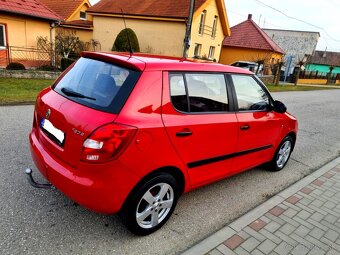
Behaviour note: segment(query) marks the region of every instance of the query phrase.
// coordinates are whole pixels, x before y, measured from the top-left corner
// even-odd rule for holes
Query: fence
[[[9,62],[18,62],[23,64],[26,68],[39,67],[46,65],[51,66],[53,57],[53,52],[51,51],[47,51],[34,48],[27,48],[21,47],[9,46],[8,48]]]
[[[299,82],[307,83],[334,84],[338,84],[340,79],[340,74],[338,73],[333,73],[335,74],[322,72],[316,71],[309,71],[303,70],[305,71],[301,71],[299,77]]]

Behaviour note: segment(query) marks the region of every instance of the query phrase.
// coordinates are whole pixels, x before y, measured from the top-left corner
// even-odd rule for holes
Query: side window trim
[[[251,75],[234,73],[230,73],[229,75],[228,73],[228,82],[230,82],[231,90],[232,90],[233,102],[235,112],[241,113],[258,112],[268,112],[272,111],[271,109],[267,110],[248,110],[240,111],[239,108],[238,104],[236,91],[234,83],[232,77],[232,75],[244,76],[248,76],[253,78],[256,83],[262,88],[268,97],[270,105],[272,108],[274,100],[268,90],[259,79],[255,75]]]
[[[188,89],[186,76],[185,73],[182,73],[184,84],[185,90],[187,101],[188,113],[191,113],[190,105],[190,101]]]

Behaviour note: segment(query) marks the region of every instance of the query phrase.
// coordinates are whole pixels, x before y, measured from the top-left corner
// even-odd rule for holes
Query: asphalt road
[[[31,160],[28,145],[28,135],[32,121],[33,106],[22,106],[0,107],[0,149],[0,254],[139,254],[177,254],[224,226],[229,222],[248,211],[268,198],[339,155],[340,147],[340,90],[328,90],[324,91],[274,93],[274,97],[285,102],[290,112],[298,117],[300,124],[297,145],[290,161],[283,171],[275,173],[268,172],[262,169],[255,169],[186,194],[181,197],[173,216],[162,229],[147,237],[135,237],[122,226],[117,216],[99,215],[77,206],[57,190],[36,190],[27,183],[23,171],[28,166],[35,168]],[[36,170],[37,179],[42,180]]]

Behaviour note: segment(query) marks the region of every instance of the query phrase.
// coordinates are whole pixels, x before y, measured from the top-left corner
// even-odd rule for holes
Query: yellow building
[[[43,36],[49,38],[49,39],[54,38],[54,23],[61,19],[60,17],[52,11],[36,0],[32,0],[20,1],[20,6],[16,0],[7,0],[5,1],[1,1],[0,8],[0,67],[6,67],[9,62],[21,62],[27,67],[35,66],[41,64],[41,61],[45,60],[47,56],[41,56],[32,48],[36,48],[37,40],[37,36]]]
[[[75,32],[77,37],[82,41],[87,42],[91,40],[92,38],[93,27],[92,16],[86,13],[87,9],[92,6],[88,0],[39,0],[42,2],[50,9],[56,13],[62,18],[62,22],[58,26],[56,30],[60,30],[69,31]]]
[[[186,25],[189,14],[189,5],[190,1],[172,0],[151,0],[147,1],[133,0],[124,0],[118,1],[102,0],[87,10],[87,13],[93,16],[93,38],[99,41],[103,51],[110,51],[117,36],[120,31],[125,28],[123,16],[127,27],[132,29],[136,33],[140,46],[141,52],[163,55],[182,57]],[[223,0],[196,0],[194,11],[192,28],[191,33],[191,43],[188,53],[189,57],[207,58],[218,61],[220,54],[223,38],[230,34],[229,25]]]
[[[220,57],[220,63],[225,64],[230,64],[237,61],[264,62],[264,74],[271,74],[271,67],[281,61],[284,54],[284,52],[256,23],[252,20],[252,16],[250,13],[247,20],[231,28],[231,36],[227,36],[223,41],[223,46]]]

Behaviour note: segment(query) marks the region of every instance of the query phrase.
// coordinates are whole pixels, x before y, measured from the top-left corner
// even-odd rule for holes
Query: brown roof
[[[83,0],[39,0],[42,2],[52,10],[62,17],[65,20],[67,20],[79,6],[80,5],[83,3]]]
[[[18,14],[28,16],[39,18],[56,21],[62,19],[58,15],[51,10],[38,0],[1,0],[0,8],[0,12],[6,12]]]
[[[189,7],[190,1],[176,0],[122,0],[118,1],[108,0],[102,0],[87,10],[90,12],[108,14],[122,14],[122,10],[125,15],[147,16],[155,17],[176,18],[188,18]],[[200,7],[207,1],[205,0],[195,0],[195,11]]]
[[[92,21],[84,20],[74,20],[72,21],[66,21],[61,23],[62,26],[81,27],[84,28],[93,28],[93,23]]]
[[[279,53],[284,54],[284,51],[264,32],[252,19],[252,15],[249,15],[247,20],[241,23],[230,28],[231,32],[231,36],[227,36],[223,41],[223,46],[228,46],[244,48],[264,50],[274,51]]]
[[[333,66],[340,66],[340,52],[316,51],[315,51],[314,55],[313,55],[309,58],[308,62],[312,64],[317,64]]]

